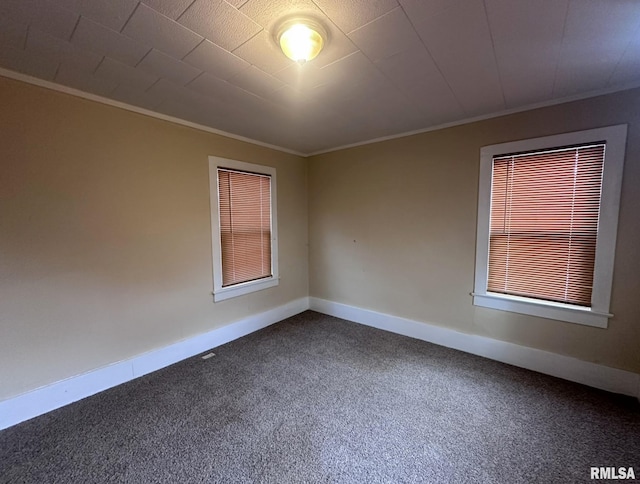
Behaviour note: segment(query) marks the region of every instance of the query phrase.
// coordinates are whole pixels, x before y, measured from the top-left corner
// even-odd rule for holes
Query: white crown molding
[[[372,139],[317,151],[306,153],[252,139],[185,120],[96,95],[88,93],[72,88],[0,67],[0,76],[16,80],[122,109],[180,125],[279,151],[307,158],[314,156],[347,149],[439,130],[532,110],[595,97],[640,87],[640,82],[632,83],[616,87],[611,87],[547,101],[531,104],[521,107],[508,109],[489,114],[466,118],[425,128]]]
[[[307,296],[267,311],[247,317],[233,323],[167,346],[79,375],[59,381],[0,402],[0,430],[4,429],[121,384],[234,340],[309,309],[309,302]]]
[[[231,133],[188,121],[175,117],[128,104],[123,102],[84,92],[80,90],[6,69],[0,67],[0,76],[16,80],[48,89],[60,92],[129,111],[187,127],[241,141],[267,148],[303,157],[308,156],[303,153],[283,147],[263,142]]]
[[[481,121],[538,109],[600,96],[633,89],[640,87],[640,82],[635,82],[616,87],[610,87],[589,92],[541,102],[535,103],[520,107],[502,110],[494,113],[466,118],[425,128],[382,137],[377,138],[317,151],[303,155],[309,157],[376,143],[425,133]]]
[[[311,310],[391,332],[437,344],[494,360],[608,391],[633,396],[640,399],[640,374],[605,366],[550,352],[493,339],[477,335],[459,332],[442,326],[412,320],[336,302],[310,297],[309,302]]]

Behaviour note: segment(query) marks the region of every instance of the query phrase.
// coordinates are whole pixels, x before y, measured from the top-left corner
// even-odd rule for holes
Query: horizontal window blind
[[[219,205],[223,287],[272,276],[271,259],[271,180],[270,176],[223,169],[218,169]]]
[[[512,295],[529,297],[590,307],[591,300],[605,148],[605,144],[591,144],[575,147],[549,150],[493,158],[488,285],[488,291]]]

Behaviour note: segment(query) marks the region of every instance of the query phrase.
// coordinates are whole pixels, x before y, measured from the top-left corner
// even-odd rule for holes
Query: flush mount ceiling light
[[[276,30],[276,40],[282,50],[286,56],[295,61],[302,64],[315,58],[320,52],[326,44],[328,39],[326,31],[319,22],[311,18],[305,17],[293,17],[283,21]]]

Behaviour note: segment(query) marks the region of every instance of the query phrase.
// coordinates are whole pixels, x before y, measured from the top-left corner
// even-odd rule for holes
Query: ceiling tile
[[[516,4],[508,0],[485,0],[489,22],[495,47],[496,57],[507,107],[530,104],[551,99],[556,69],[560,58],[560,49],[568,4],[568,0],[531,0],[525,3]],[[540,22],[538,12],[546,12],[546,21]]]
[[[198,124],[206,124],[210,122],[207,116],[206,109],[203,101],[194,102],[177,101],[173,98],[168,98],[158,105],[155,110],[166,115],[185,120]]]
[[[321,10],[314,4],[312,0],[248,0],[240,9],[241,12],[249,17],[266,29],[273,33],[274,28],[282,19],[292,15],[310,15],[321,20],[326,18]]]
[[[0,16],[0,45],[10,45],[19,49],[23,49],[26,41],[27,29],[27,24],[20,21],[12,21],[4,17]]]
[[[232,132],[240,132],[245,136],[251,137],[249,130],[255,123],[256,119],[263,118],[268,119],[271,124],[281,108],[271,102],[261,98],[234,85],[205,73],[197,78],[186,87],[212,101],[225,105],[228,112],[227,126],[232,122],[237,122],[238,129]]]
[[[379,72],[372,62],[361,52],[358,51],[352,54],[326,66],[321,68],[322,73],[326,76],[330,83],[346,85],[356,85],[365,80],[374,78]]]
[[[366,87],[366,82],[361,77],[359,82],[351,84],[351,83],[328,82],[311,89],[306,93],[309,97],[325,106],[328,106],[341,112],[343,107],[342,101],[358,95],[358,90]],[[373,104],[377,104],[377,100],[372,99],[368,100]]]
[[[368,103],[361,100],[356,104],[352,105],[349,112],[355,114],[360,124],[368,125],[369,129],[375,132],[376,137],[396,135],[425,128],[426,127],[424,114],[417,110],[406,99],[396,96],[386,96],[381,98],[377,106],[373,107]]]
[[[482,0],[457,0],[436,14],[413,24],[452,90],[468,115],[477,115],[504,109],[505,105],[490,32]],[[453,24],[457,28],[450,28]]]
[[[197,93],[204,95],[213,99],[225,99],[231,104],[240,106],[247,100],[247,92],[228,82],[220,79],[208,73],[204,73],[188,84],[187,88]],[[248,95],[253,97],[253,94]]]
[[[232,52],[251,64],[268,73],[272,74],[288,66],[294,62],[286,57],[276,44],[270,33],[264,30],[236,49]]]
[[[378,70],[373,69],[366,75],[360,75],[351,82],[346,70],[333,75],[331,81],[316,87],[308,92],[309,96],[327,106],[334,108],[340,108],[342,104],[343,100],[359,95],[359,92],[365,90],[369,92],[385,82],[388,86],[389,82]],[[374,105],[378,103],[377,99],[370,97],[369,102]],[[390,87],[395,90],[393,86]]]
[[[249,67],[251,68],[241,71],[240,73],[230,80],[231,83],[243,89],[262,97],[266,96],[270,94],[283,86],[283,82],[253,66]]]
[[[53,80],[59,65],[58,61],[50,57],[32,54],[27,56],[24,50],[5,43],[0,43],[0,66],[6,68],[45,80]]]
[[[384,134],[395,134],[405,131],[414,130],[424,126],[420,123],[424,116],[420,110],[384,77],[380,76],[375,78],[371,81],[362,84],[345,97],[332,95],[330,107],[350,119],[354,118],[359,122],[379,130],[384,130]]]
[[[332,23],[328,23],[324,25],[327,27],[329,39],[325,47],[320,53],[317,58],[313,60],[313,64],[318,67],[323,67],[358,51],[358,49],[348,36],[344,33]]]
[[[227,3],[223,0],[196,0],[178,20],[181,24],[212,41],[227,50],[232,51],[248,40],[260,31],[261,27],[252,20]]]
[[[296,91],[305,92],[326,83],[330,81],[329,71],[324,71],[316,66],[315,63],[307,63],[303,65],[296,63],[291,63],[288,67],[275,73],[274,76],[281,80]]]
[[[255,125],[263,124],[279,130],[278,122],[283,125],[290,124],[294,119],[291,111],[286,110],[284,106],[278,105],[264,98],[256,96],[252,96],[240,107],[252,118],[250,122]],[[233,104],[227,103],[232,108]]]
[[[112,80],[97,78],[88,71],[65,65],[61,65],[55,77],[55,82],[78,89],[82,91],[104,96],[108,96],[116,87],[118,83]]]
[[[414,23],[439,14],[446,10],[456,3],[456,1],[448,0],[398,0],[408,16]]]
[[[183,61],[201,70],[206,71],[222,79],[228,79],[232,77],[242,70],[248,68],[250,64],[242,59],[211,42],[207,40],[205,40],[185,57]]]
[[[183,85],[189,82],[199,75],[201,71],[183,62],[154,49],[139,63],[137,67],[156,76],[170,80],[177,84]]]
[[[602,2],[578,2],[572,1],[569,7],[562,46],[561,58],[554,89],[554,96],[565,96],[602,88],[606,86],[618,63],[622,58],[627,47],[632,40],[640,21],[640,2],[634,1]]]
[[[231,102],[230,97],[216,97],[174,84],[164,79],[154,85],[148,92],[152,96],[165,97],[164,101],[158,106],[158,110],[167,114],[198,123],[214,123],[215,128],[223,130],[233,128],[229,131],[237,133],[254,123],[251,118],[252,112],[245,109],[244,105]],[[254,95],[248,97],[257,99]],[[234,124],[234,119],[238,121]]]
[[[152,47],[144,43],[135,41],[115,31],[84,17],[81,17],[72,37],[71,41],[76,47],[87,49],[97,54],[111,57],[121,62],[134,66],[148,53]]]
[[[325,110],[323,106],[307,96],[303,93],[292,88],[284,84],[284,86],[265,97],[265,98],[289,111],[293,116],[297,116],[301,114],[308,118],[310,112],[311,113],[315,114]]]
[[[101,0],[52,0],[57,4],[81,15],[89,18],[105,26],[115,30],[120,31],[129,17],[130,17],[139,1],[137,0],[111,0],[107,1]]]
[[[348,33],[368,23],[399,6],[397,0],[314,0],[314,2],[343,32]]]
[[[371,83],[362,83],[357,89],[346,91],[337,95],[332,96],[331,101],[326,103],[332,108],[342,113],[349,114],[365,110],[372,115],[375,116],[374,112],[384,99],[388,98],[392,93],[400,101],[400,97],[396,88],[385,78],[379,78]],[[372,98],[376,100],[375,104],[371,102]]]
[[[348,36],[354,43],[369,59],[373,61],[389,57],[396,53],[408,50],[421,43],[420,39],[405,14],[402,8],[395,9],[371,22],[351,32]]]
[[[133,88],[143,91],[149,88],[158,80],[157,76],[148,73],[140,69],[134,68],[107,57],[105,57],[96,70],[94,74],[97,78],[104,79],[119,84],[125,84]]]
[[[69,67],[73,67],[79,70],[91,72],[97,67],[101,60],[101,56],[79,48],[67,41],[53,37],[34,28],[30,28],[27,38],[26,47],[27,54],[33,53],[39,56],[48,57]]]
[[[359,78],[357,82],[350,83],[346,86],[337,85],[339,90],[331,92],[331,99],[326,99],[325,103],[333,108],[338,108],[343,111],[348,104],[350,100],[361,99],[366,99],[369,104],[376,105],[382,99],[387,96],[392,92],[397,94],[398,88],[393,85],[389,79],[376,70],[372,70],[368,77]],[[322,85],[314,94],[323,89]],[[328,83],[323,86],[328,86],[331,84]]]
[[[248,0],[226,0],[226,1],[236,8],[239,9],[245,4],[246,4]]]
[[[419,45],[412,48],[412,49],[400,52],[390,57],[375,62],[375,66],[382,72],[397,86],[401,89],[404,89],[411,85],[417,80],[424,79],[430,82],[439,82],[446,87],[446,82],[432,58],[423,45]]]
[[[302,112],[300,117],[296,120],[291,132],[299,143],[299,150],[308,153],[326,147],[323,143],[323,140],[330,139],[337,139],[339,144],[346,144],[342,141],[344,136],[350,134],[354,128],[350,121],[339,113],[333,111],[316,109],[309,113]]]
[[[636,31],[621,60],[609,80],[609,86],[616,86],[640,83],[640,26]]]
[[[193,2],[193,0],[142,0],[143,3],[156,10],[166,16],[174,20],[180,16]]]
[[[202,41],[203,38],[177,22],[163,15],[144,4],[140,4],[123,29],[123,33],[132,38],[151,44],[152,47],[176,58],[181,59]]]
[[[118,101],[135,106],[141,107],[145,109],[154,110],[165,98],[157,93],[144,92],[126,85],[120,84],[110,95],[110,97]]]
[[[145,92],[151,96],[155,96],[159,99],[171,99],[175,101],[187,103],[196,103],[200,101],[202,97],[201,94],[183,86],[175,83],[167,79],[161,79]]]
[[[79,15],[64,9],[52,2],[47,0],[2,0],[0,3],[0,16],[3,20],[5,25],[12,23],[28,24],[37,28],[41,31],[56,37],[67,40],[69,39],[78,20]]]
[[[429,54],[424,47],[421,45],[376,62],[376,67],[387,76],[394,85],[429,119],[436,123],[441,123],[465,115],[462,108]]]

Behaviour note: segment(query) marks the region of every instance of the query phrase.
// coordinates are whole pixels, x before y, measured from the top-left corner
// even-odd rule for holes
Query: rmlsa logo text
[[[633,467],[590,467],[590,475],[591,479],[607,480],[614,479],[635,479],[635,473]]]

